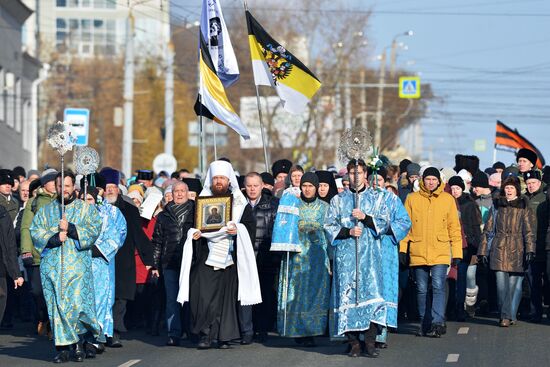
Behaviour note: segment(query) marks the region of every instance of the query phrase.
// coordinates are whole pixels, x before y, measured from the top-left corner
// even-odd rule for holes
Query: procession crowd
[[[56,348],[54,363],[91,359],[108,348],[122,348],[127,330],[143,328],[152,335],[166,334],[168,346],[178,346],[183,338],[193,341],[199,349],[222,348],[267,341],[271,332],[292,339],[301,347],[316,347],[315,337],[325,336],[348,343],[346,353],[352,357],[376,357],[390,342],[388,333],[397,329],[398,321],[418,322],[417,336],[440,337],[446,333],[446,320],[464,321],[477,316],[496,316],[500,328],[517,324],[518,317],[539,324],[550,297],[548,277],[550,273],[549,200],[546,183],[550,182],[550,169],[537,170],[537,153],[521,148],[511,166],[498,162],[483,170],[477,156],[456,155],[455,168],[425,167],[404,158],[397,166],[380,156],[370,161],[351,160],[344,169],[306,170],[285,159],[274,162],[271,172],[237,174],[228,158],[212,162],[202,181],[183,169],[173,173],[139,170],[130,178],[109,166],[84,177],[50,168],[40,172],[19,167],[0,171],[0,315],[2,330],[13,329],[15,320],[34,323],[38,336],[51,338]]]

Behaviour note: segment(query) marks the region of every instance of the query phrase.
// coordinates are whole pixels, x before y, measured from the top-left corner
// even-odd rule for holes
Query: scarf
[[[238,295],[238,299],[243,306],[258,304],[262,302],[259,279],[258,275],[256,262],[249,234],[245,226],[241,223],[228,222],[237,227],[237,251]],[[177,301],[182,304],[189,301],[190,281],[190,273],[193,251],[192,236],[199,230],[192,228],[188,231],[186,241],[183,248],[183,253],[179,281],[179,289]],[[222,229],[216,232],[202,233],[202,237],[213,241],[227,236],[226,233],[227,227],[223,227]]]

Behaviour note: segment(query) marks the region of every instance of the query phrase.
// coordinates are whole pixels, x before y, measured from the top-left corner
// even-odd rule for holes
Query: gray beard
[[[105,198],[108,203],[110,204],[114,204],[116,202],[118,197],[114,197],[114,198],[110,196],[106,196]]]

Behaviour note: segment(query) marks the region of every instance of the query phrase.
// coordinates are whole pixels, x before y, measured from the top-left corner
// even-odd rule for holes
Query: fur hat
[[[12,171],[5,169],[0,169],[0,185],[8,184],[12,186],[14,185],[14,179]]]
[[[458,172],[463,169],[467,170],[473,176],[479,169],[479,158],[476,156],[472,156],[457,154],[455,157],[455,164],[454,171]]]
[[[279,173],[286,173],[288,174],[292,165],[292,162],[286,159],[282,159],[273,163],[272,168],[273,177],[276,178]]]
[[[513,186],[516,188],[516,192],[517,196],[521,196],[521,186],[519,178],[515,176],[510,176],[508,177],[502,181],[501,186],[501,196],[504,197],[505,195],[505,187],[508,186]]]
[[[535,167],[538,159],[537,153],[532,150],[526,148],[522,148],[517,152],[516,159],[516,163],[519,159],[520,158],[524,158],[530,161]]]
[[[536,179],[540,181],[542,181],[542,176],[541,171],[537,170],[529,170],[531,171],[524,172],[523,175],[524,181],[526,181],[529,179]]]

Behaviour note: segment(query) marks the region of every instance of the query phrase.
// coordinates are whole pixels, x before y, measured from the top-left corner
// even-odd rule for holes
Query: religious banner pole
[[[75,154],[75,169],[78,174],[82,174],[84,177],[84,201],[86,200],[87,196],[88,181],[87,176],[95,172],[99,166],[100,159],[98,154],[96,150],[90,147],[85,146],[81,147],[77,147]]]
[[[261,104],[258,85],[255,86],[256,89],[257,105],[259,117],[260,127],[262,139],[264,155],[265,169],[266,172],[269,172],[269,166],[268,149],[267,151],[268,144],[265,129],[263,122],[263,118],[261,108]]]
[[[212,123],[213,135],[214,153],[214,160],[218,160],[217,155],[217,147],[216,130],[216,124],[213,119],[212,121],[211,119]]]
[[[344,131],[341,137],[340,144],[338,148],[338,154],[341,162],[346,165],[351,160],[353,160],[355,164],[355,175],[354,179],[355,191],[355,210],[360,208],[358,187],[359,177],[358,172],[359,164],[359,160],[364,160],[367,153],[372,148],[372,138],[367,130],[359,126],[356,126]],[[356,305],[359,305],[359,293],[360,289],[359,284],[359,236],[355,236],[355,260],[356,264],[355,281],[356,295]],[[355,227],[359,223],[357,219],[355,221]]]
[[[51,126],[48,132],[47,139],[48,144],[55,150],[60,154],[61,162],[61,218],[63,218],[65,209],[64,194],[64,190],[65,186],[64,181],[64,156],[68,151],[72,150],[74,143],[75,145],[76,140],[73,136],[68,123],[59,121]]]
[[[283,330],[283,336],[286,336],[286,332],[287,314],[288,291],[288,287],[289,269],[289,251],[286,251],[286,269],[285,274],[286,272],[285,279],[284,300],[284,309]]]

